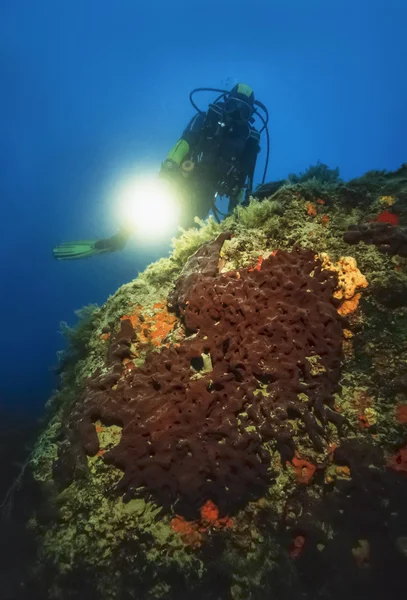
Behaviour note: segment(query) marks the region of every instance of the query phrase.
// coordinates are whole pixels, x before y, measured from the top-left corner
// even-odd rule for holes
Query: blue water
[[[332,167],[339,166],[344,179],[355,177],[370,169],[395,169],[407,160],[404,150],[407,137],[406,23],[407,5],[403,0],[253,0],[247,3],[229,0],[198,2],[79,0],[2,0],[0,7],[0,187],[1,219],[0,252],[1,277],[0,306],[1,323],[0,408],[38,413],[56,383],[49,368],[56,363],[56,352],[64,343],[57,331],[60,320],[74,322],[73,311],[88,303],[101,303],[121,285],[136,276],[148,263],[168,253],[169,243],[144,248],[133,241],[125,251],[87,261],[57,262],[52,259],[51,248],[62,241],[111,235],[116,227],[114,188],[126,172],[155,172],[194,112],[188,102],[189,90],[198,86],[231,87],[238,81],[247,82],[270,110],[272,149],[268,180],[277,180],[320,160]],[[263,151],[259,158],[256,179],[261,179],[265,156]]]

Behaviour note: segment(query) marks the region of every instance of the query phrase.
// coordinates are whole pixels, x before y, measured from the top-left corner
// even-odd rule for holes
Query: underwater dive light
[[[175,233],[180,220],[180,206],[175,193],[168,181],[155,177],[129,180],[122,185],[119,194],[119,211],[121,220],[125,227],[133,232],[137,238],[146,241],[156,242],[162,239],[166,239],[170,235]]]

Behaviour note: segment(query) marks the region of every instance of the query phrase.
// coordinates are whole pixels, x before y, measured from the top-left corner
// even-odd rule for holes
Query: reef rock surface
[[[7,599],[144,599],[251,600],[320,599],[405,597],[404,570],[407,565],[407,299],[407,268],[404,231],[407,225],[407,166],[394,173],[375,171],[351,182],[297,179],[297,183],[279,183],[220,224],[202,221],[175,240],[172,254],[150,266],[133,281],[123,286],[99,309],[88,310],[70,335],[70,346],[61,360],[61,387],[50,400],[44,428],[20,476],[3,503],[3,516],[12,535],[31,550],[27,568],[1,585]],[[19,522],[18,532],[13,533],[12,520]]]

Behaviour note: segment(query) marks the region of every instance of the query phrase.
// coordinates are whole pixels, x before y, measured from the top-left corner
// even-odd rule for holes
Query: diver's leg
[[[204,185],[199,186],[191,185],[183,189],[182,213],[180,225],[184,228],[193,227],[194,225],[194,218],[205,219],[208,215],[213,205],[215,198],[215,190],[214,186],[208,184]],[[189,183],[193,183],[190,180]]]
[[[229,198],[228,209],[228,215],[229,215],[233,212],[237,205],[238,205],[242,204],[244,196],[245,190],[245,188],[241,188],[239,192]]]
[[[115,234],[109,238],[102,239],[95,242],[95,248],[102,251],[111,252],[124,249],[131,234],[128,228],[122,227],[119,232]]]
[[[109,252],[113,252],[124,248],[130,235],[129,231],[128,231],[123,228],[118,233],[108,238],[96,240],[82,240],[64,243],[57,246],[53,249],[53,254],[56,259],[61,260],[65,260],[80,259],[97,255]]]

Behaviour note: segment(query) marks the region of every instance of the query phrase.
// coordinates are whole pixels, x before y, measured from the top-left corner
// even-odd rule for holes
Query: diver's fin
[[[95,240],[80,240],[82,241],[67,242],[55,247],[53,250],[53,254],[56,259],[61,260],[79,259],[93,256],[102,252],[99,249],[95,248]]]

